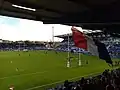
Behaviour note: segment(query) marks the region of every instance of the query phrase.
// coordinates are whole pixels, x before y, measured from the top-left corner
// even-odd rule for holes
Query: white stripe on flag
[[[99,54],[98,53],[98,49],[96,45],[95,44],[95,43],[92,38],[86,35],[87,43],[87,50],[93,55],[98,56]]]

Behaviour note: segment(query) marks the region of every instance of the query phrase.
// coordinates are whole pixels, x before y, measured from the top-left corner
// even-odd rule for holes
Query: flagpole
[[[52,42],[53,48],[54,51],[54,26],[52,26],[52,40],[53,44]]]
[[[80,67],[82,63],[81,62],[81,56],[80,49],[79,47],[79,51],[78,60],[78,64]]]
[[[54,26],[52,26],[52,40],[54,44]]]
[[[68,54],[67,63],[67,67],[70,67],[70,57],[69,46],[69,33],[68,35]]]

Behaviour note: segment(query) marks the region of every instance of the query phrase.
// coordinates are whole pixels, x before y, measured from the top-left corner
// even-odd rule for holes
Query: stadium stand
[[[42,50],[47,49],[44,44],[44,43],[39,42],[25,41],[18,41],[14,42],[12,41],[2,40],[2,42],[0,42],[0,50],[4,50],[2,51],[9,50],[7,51],[12,50],[22,50],[26,49],[31,50]]]
[[[104,71],[103,73],[94,77],[85,78],[83,77],[79,80],[74,82],[66,80],[64,83],[64,84],[56,86],[55,88],[47,89],[50,90],[120,90],[120,81],[119,83],[120,79],[120,68],[116,69],[110,71],[109,69]]]
[[[120,39],[118,38],[112,37],[111,38],[109,34],[108,36],[107,34],[108,38],[105,38],[105,35],[101,35],[104,36],[102,38],[100,34],[99,36],[98,34],[97,36],[94,37],[98,37],[101,42],[105,43],[106,46],[111,57],[112,58],[120,58]],[[75,47],[74,43],[72,39],[72,35],[70,33],[69,35],[69,39],[70,37],[69,42],[69,51],[76,52],[74,53],[78,52],[86,54],[91,54],[89,52],[84,50],[85,49],[80,49],[76,47]],[[57,49],[59,51],[66,51],[67,53],[68,49],[68,35],[64,34],[66,35],[60,35],[55,37],[63,38],[65,40],[62,41]]]
[[[108,38],[108,40],[104,40],[103,43],[105,43],[110,55],[111,55],[112,58],[120,58],[120,39],[118,38],[114,38],[110,37],[112,38]]]

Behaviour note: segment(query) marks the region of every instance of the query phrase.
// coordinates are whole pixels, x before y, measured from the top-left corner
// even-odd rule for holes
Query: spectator
[[[106,90],[115,90],[113,85],[109,82],[110,83],[106,86]]]

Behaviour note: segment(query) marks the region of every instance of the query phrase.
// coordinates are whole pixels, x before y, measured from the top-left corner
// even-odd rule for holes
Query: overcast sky
[[[54,26],[54,35],[60,35],[64,34],[71,33],[71,26],[62,25],[56,24],[58,25],[43,24],[43,23],[39,21],[35,21],[23,19],[14,18],[10,17],[0,16],[0,39],[11,40],[15,41],[20,40],[24,40],[39,41],[48,41],[52,40],[52,26]],[[55,41],[59,41],[62,39],[56,38],[55,37]]]

